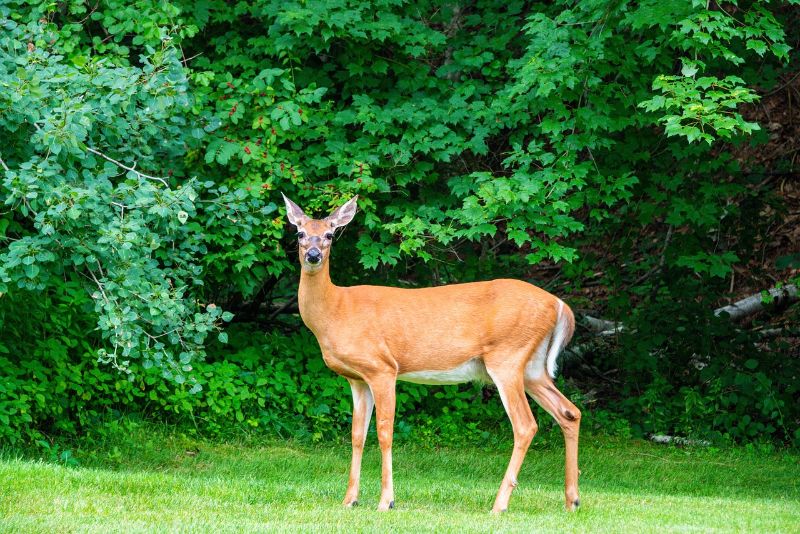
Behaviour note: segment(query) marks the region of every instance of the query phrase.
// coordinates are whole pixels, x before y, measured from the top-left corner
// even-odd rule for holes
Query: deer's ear
[[[281,193],[285,202],[287,213],[287,217],[290,223],[298,227],[300,226],[309,220],[309,217],[303,212],[301,208],[282,193]]]
[[[355,216],[357,209],[357,202],[358,194],[349,200],[344,204],[338,208],[325,219],[334,228],[342,227],[349,223]]]

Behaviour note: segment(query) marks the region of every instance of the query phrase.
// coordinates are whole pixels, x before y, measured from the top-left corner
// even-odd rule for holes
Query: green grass
[[[379,455],[372,435],[365,454],[360,508],[341,508],[349,464],[349,448],[343,444],[315,445],[283,443],[241,445],[203,442],[143,429],[115,444],[79,452],[80,465],[72,467],[5,454],[0,458],[0,531],[25,532],[95,531],[100,532],[161,531],[229,532],[278,531],[529,532],[533,531],[614,532],[713,531],[800,532],[800,456],[784,453],[763,453],[745,450],[681,449],[641,442],[584,437],[581,454],[581,509],[572,515],[563,510],[563,448],[547,445],[531,447],[508,513],[498,517],[488,514],[510,453],[509,447],[491,450],[471,447],[433,450],[407,445],[395,446],[395,486],[397,509],[383,514],[375,510],[379,494]]]

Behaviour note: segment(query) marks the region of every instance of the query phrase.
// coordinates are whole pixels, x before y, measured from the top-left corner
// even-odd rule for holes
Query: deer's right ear
[[[301,208],[282,193],[281,193],[285,202],[287,213],[287,217],[290,223],[298,227],[300,226],[309,220],[308,216],[303,212]]]

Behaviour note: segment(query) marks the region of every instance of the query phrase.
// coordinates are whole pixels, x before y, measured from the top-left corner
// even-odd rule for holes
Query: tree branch
[[[714,312],[715,316],[728,315],[730,319],[736,321],[759,312],[765,307],[761,292],[760,292],[729,305],[718,308]],[[774,299],[773,302],[778,305],[790,303],[795,301],[799,298],[797,285],[790,284],[779,288],[772,288],[768,290],[769,295]]]
[[[710,446],[711,443],[707,440],[693,439],[677,436],[665,435],[658,435],[654,434],[650,436],[650,440],[659,444],[672,444],[684,446],[701,446],[705,447]]]
[[[104,290],[103,284],[100,282],[91,269],[87,269],[91,276],[91,277],[99,289],[102,295],[104,300],[106,303],[110,303],[110,301],[107,295]],[[99,262],[98,265],[99,267]],[[102,277],[102,272],[101,275]]]
[[[715,316],[728,315],[730,320],[737,321],[762,311],[766,307],[760,292],[728,305],[713,310]],[[627,330],[621,322],[616,322],[583,314],[580,320],[595,336],[606,336],[615,335]],[[788,304],[800,299],[800,294],[796,285],[789,284],[779,288],[772,288],[767,291],[773,299],[773,303],[777,305]]]
[[[274,308],[268,317],[268,322],[273,320],[276,316],[282,313],[288,312],[289,313],[298,313],[299,309],[297,305],[297,297],[295,296],[282,304]]]
[[[596,335],[602,336],[618,334],[626,329],[622,323],[594,317],[589,315],[585,315],[581,318],[584,325]]]
[[[143,178],[144,178],[161,182],[165,187],[169,188],[169,184],[167,182],[164,178],[148,175],[137,170],[133,167],[126,166],[126,165],[114,159],[91,147],[86,146],[86,150],[90,152],[95,154],[112,163],[113,163],[121,168],[134,173]]]

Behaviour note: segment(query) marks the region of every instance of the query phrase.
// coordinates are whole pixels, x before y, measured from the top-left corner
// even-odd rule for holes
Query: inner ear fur
[[[357,211],[357,202],[358,196],[357,194],[333,212],[325,219],[330,224],[332,228],[336,228],[344,226],[350,222],[354,217]]]
[[[285,202],[288,221],[297,227],[298,227],[306,222],[310,219],[297,204],[281,193]]]

